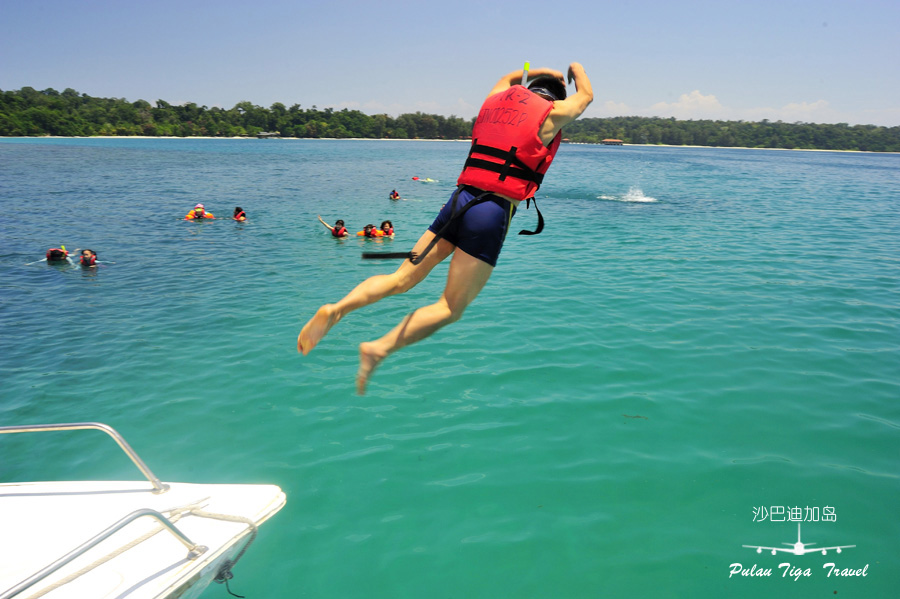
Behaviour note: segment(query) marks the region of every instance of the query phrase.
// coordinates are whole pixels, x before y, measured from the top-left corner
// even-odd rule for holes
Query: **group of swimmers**
[[[71,256],[79,255],[79,263],[82,267],[89,268],[95,267],[99,264],[96,252],[90,249],[77,249],[73,252],[68,252],[64,245],[59,248],[52,248],[48,249],[44,258],[35,262],[28,263],[28,265],[46,261],[49,264],[60,264],[64,263],[75,264]],[[185,216],[185,220],[200,220],[207,219],[214,220],[215,216],[210,212],[206,211],[203,203],[199,203]],[[244,210],[240,207],[234,207],[233,220],[242,222],[247,220],[247,216]]]
[[[214,220],[215,216],[210,212],[206,211],[203,203],[199,203],[185,216],[184,220],[196,220],[209,219]],[[248,220],[245,211],[240,207],[234,207],[233,220],[241,222]]]
[[[66,251],[64,244],[59,248],[51,248],[47,250],[45,258],[28,264],[33,264],[46,261],[49,264],[59,264],[66,263],[75,265],[72,256],[79,256],[79,265],[85,268],[94,268],[99,265],[97,253],[90,249],[77,249],[73,252]]]
[[[357,232],[356,235],[369,238],[394,237],[394,229],[391,220],[384,220],[379,229],[373,224],[367,224],[362,230]],[[338,219],[334,226],[329,225],[318,215],[318,220],[327,228],[331,231],[332,236],[337,238],[346,237],[350,235],[342,219]]]

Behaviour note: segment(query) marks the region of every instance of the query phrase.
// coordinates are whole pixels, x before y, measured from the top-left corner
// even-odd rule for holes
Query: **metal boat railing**
[[[189,551],[186,559],[194,559],[208,550],[206,546],[195,544],[170,521],[162,514],[152,509],[143,509],[134,511],[91,539],[20,583],[0,594],[0,599],[9,599],[55,572],[80,556],[135,520],[141,517],[148,516],[156,519],[187,547]]]
[[[155,518],[189,549],[187,559],[193,559],[204,553],[209,548],[194,543],[167,518],[162,514],[152,509],[142,509],[133,512],[67,554],[15,586],[2,592],[0,599],[8,599],[38,582],[77,558],[135,520],[145,516]],[[111,436],[153,486],[153,493],[163,493],[169,490],[169,486],[161,482],[146,465],[120,434],[111,427],[102,423],[88,422],[44,425],[10,426],[0,427],[0,434],[15,433],[83,430],[88,429],[100,430]]]
[[[154,487],[154,493],[165,493],[169,487],[160,481],[151,471],[120,434],[111,427],[103,423],[91,422],[84,423],[74,423],[39,425],[11,426],[0,427],[0,434],[9,433],[43,432],[54,431],[64,431],[94,429],[103,431],[112,437]]]

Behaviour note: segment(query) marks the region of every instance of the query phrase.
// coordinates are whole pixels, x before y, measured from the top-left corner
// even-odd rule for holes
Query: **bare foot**
[[[374,342],[360,343],[359,349],[360,359],[360,364],[356,379],[357,395],[364,395],[369,378],[376,368],[388,355],[381,350],[379,350]]]
[[[338,320],[334,304],[327,304],[319,308],[313,318],[308,321],[299,334],[297,344],[297,350],[305,356],[312,350]]]

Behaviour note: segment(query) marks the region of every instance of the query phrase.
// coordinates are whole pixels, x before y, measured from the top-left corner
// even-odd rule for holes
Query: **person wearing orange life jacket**
[[[376,228],[374,224],[367,224],[362,231],[357,232],[356,236],[363,236],[369,238],[373,238],[380,237],[384,236],[384,232]]]
[[[386,220],[381,223],[380,230],[383,236],[389,237],[393,237],[394,233],[393,225],[390,220]]]
[[[321,223],[324,226],[330,230],[333,237],[339,238],[349,236],[349,233],[342,219],[338,219],[333,227],[329,225],[318,215],[318,219]]]
[[[444,326],[459,319],[490,278],[513,215],[520,202],[531,198],[541,183],[559,147],[561,128],[581,115],[594,99],[591,84],[581,64],[572,62],[568,70],[568,80],[575,83],[576,93],[567,97],[565,79],[561,72],[544,68],[530,71],[532,80],[528,87],[522,86],[524,71],[514,71],[500,78],[483,104],[473,128],[473,141],[456,189],[431,225],[418,241],[409,256],[393,274],[371,276],[337,303],[322,305],[298,335],[298,351],[307,355],[334,325],[350,312],[391,295],[405,292],[425,278],[435,265],[452,254],[445,290],[437,303],[416,310],[380,339],[359,344],[360,365],[357,375],[357,393],[363,394],[373,371],[390,353],[427,337]],[[543,226],[539,217],[538,231]]]
[[[233,216],[233,220],[241,222],[248,220],[246,214],[241,207],[235,207]]]
[[[192,210],[185,216],[185,220],[196,220],[211,219],[215,219],[214,215],[210,212],[205,211],[204,205],[198,203],[193,210]]]

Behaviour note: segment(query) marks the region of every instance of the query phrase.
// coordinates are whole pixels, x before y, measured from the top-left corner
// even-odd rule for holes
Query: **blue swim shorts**
[[[490,193],[487,200],[471,207],[460,217],[452,218],[454,211],[452,196],[444,205],[429,229],[436,234],[441,233],[442,237],[467,253],[495,267],[509,226],[516,209],[510,202]],[[458,213],[481,192],[475,188],[465,187],[459,192],[454,213]],[[450,224],[444,229],[449,220]]]

